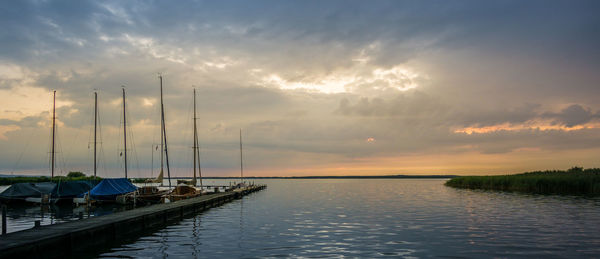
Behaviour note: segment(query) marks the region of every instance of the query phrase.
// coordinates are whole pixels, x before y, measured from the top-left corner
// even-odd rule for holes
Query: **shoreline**
[[[462,176],[453,178],[447,181],[445,185],[450,187],[464,189],[473,189],[518,192],[540,194],[577,195],[594,196],[600,196],[600,168],[596,168],[584,169],[580,167],[574,167],[566,171],[556,170],[537,171],[511,175],[483,176]]]

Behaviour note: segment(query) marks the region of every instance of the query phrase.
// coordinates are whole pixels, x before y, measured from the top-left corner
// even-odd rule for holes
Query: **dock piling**
[[[6,227],[7,218],[6,220],[7,209],[6,205],[2,205],[2,235],[5,235],[7,232],[7,225]]]
[[[34,224],[34,228],[37,228],[41,226],[41,221],[39,220],[35,220]]]

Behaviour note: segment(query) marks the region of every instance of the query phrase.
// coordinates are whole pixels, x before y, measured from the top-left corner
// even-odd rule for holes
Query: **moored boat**
[[[58,184],[51,181],[49,182],[29,183],[17,183],[12,185],[0,194],[0,200],[4,203],[19,202],[52,203],[62,200],[66,200],[71,199],[80,193],[74,194],[72,193],[77,191],[85,184],[78,181],[73,183],[69,182],[58,182]],[[52,125],[52,134],[50,168],[51,180],[54,178],[55,160],[56,118],[56,91],[53,91]],[[89,185],[87,189],[88,191],[90,189]]]
[[[198,182],[196,175],[196,168],[198,171],[200,182],[200,189],[202,189],[202,179],[200,161],[198,138],[197,129],[196,105],[196,92],[193,88],[193,149],[192,147],[193,153],[193,178],[190,180],[177,180],[177,184],[180,185],[182,184],[191,186],[196,187]]]
[[[130,182],[127,178],[108,178],[103,180],[90,191],[90,198],[97,201],[104,202],[115,202],[118,196],[127,195],[125,194],[131,193],[137,190],[137,187]]]
[[[168,194],[164,197],[169,199],[168,200],[172,202],[175,201],[192,198],[202,195],[202,192],[191,186],[183,184],[181,184],[177,186]]]
[[[134,204],[138,203],[147,204],[151,204],[160,203],[165,195],[169,193],[169,190],[162,190],[155,186],[144,186],[139,188],[134,192],[128,193],[124,195],[117,196],[116,202],[122,204]]]
[[[138,202],[151,203],[159,203],[164,195],[170,192],[168,191],[170,190],[162,190],[155,186],[145,186],[138,188],[138,189],[136,193],[137,200]]]
[[[137,187],[131,183],[127,177],[127,135],[126,128],[127,130],[126,109],[126,105],[125,90],[123,87],[122,91],[123,105],[123,135],[124,139],[123,144],[124,152],[124,172],[125,178],[105,178],[89,192],[89,198],[101,202],[116,202],[119,196],[125,196],[137,190]]]
[[[82,180],[80,181],[68,181],[58,182],[50,193],[50,199],[52,203],[72,202],[74,198],[75,198],[91,190],[95,185],[98,181],[86,181]]]
[[[52,182],[47,182],[31,183],[17,183],[13,184],[8,188],[1,193],[0,194],[0,200],[3,203],[12,203],[21,202],[32,201],[39,199],[41,202],[44,198],[50,202],[50,194],[54,188],[55,188],[56,184]]]
[[[85,192],[86,192],[93,188],[95,183],[92,181],[63,181],[58,183],[50,182],[28,183],[17,183],[10,186],[10,187],[0,194],[0,198],[4,203],[15,202],[28,202],[44,204],[63,202],[70,202],[74,198]]]

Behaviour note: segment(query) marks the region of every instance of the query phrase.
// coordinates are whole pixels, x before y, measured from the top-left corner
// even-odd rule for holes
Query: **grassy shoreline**
[[[56,182],[73,181],[84,180],[101,180],[100,176],[95,178],[92,176],[82,176],[74,177],[60,176],[56,176],[52,178],[44,176],[18,176],[16,177],[0,177],[0,186],[5,185],[11,185],[16,183],[37,182],[51,182],[49,181]]]
[[[596,168],[584,169],[580,167],[574,167],[566,171],[558,170],[537,171],[511,175],[485,176],[463,176],[450,179],[444,185],[457,188],[507,191],[511,191],[541,194],[555,194],[595,196],[600,195],[600,168]]]

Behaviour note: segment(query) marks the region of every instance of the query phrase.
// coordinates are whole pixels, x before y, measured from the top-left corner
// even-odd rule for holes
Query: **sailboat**
[[[122,88],[123,104],[123,123],[124,145],[124,178],[112,178],[114,179],[106,178],[104,179],[90,191],[90,198],[97,201],[106,202],[115,202],[119,196],[122,196],[133,192],[137,190],[137,187],[130,182],[127,177],[127,146],[126,115],[126,109],[125,88]]]
[[[163,196],[167,195],[170,191],[171,184],[169,164],[165,122],[164,113],[162,78],[159,74],[160,86],[161,114],[161,161],[161,169],[159,174],[156,179],[149,179],[144,182],[147,183],[160,183],[161,186],[163,181],[164,158],[166,158],[167,165],[167,169],[169,185],[169,190],[161,190],[156,186],[144,186],[139,188],[135,193],[129,194],[123,197],[120,201],[122,203],[134,203],[138,202],[143,203],[157,203],[163,200]]]
[[[31,202],[47,203],[50,202],[50,194],[56,186],[56,184],[52,182],[45,182],[41,183],[17,183],[12,185],[0,194],[0,201],[5,203],[12,202],[22,202],[26,201]],[[53,105],[52,128],[51,164],[51,180],[54,176],[55,150],[55,127],[56,111],[55,107],[56,91],[53,91]]]
[[[29,183],[17,183],[12,185],[0,194],[0,200],[4,202],[14,202],[21,201],[45,204],[71,200],[75,197],[88,190],[93,186],[93,183],[86,181],[58,181],[58,183],[51,182]],[[56,101],[56,91],[53,91],[52,135],[51,156],[51,181],[54,177],[55,162],[56,116]]]
[[[199,152],[198,137],[197,131],[196,102],[196,92],[194,88],[193,93],[193,105],[194,109],[193,116],[193,156],[193,180],[178,180],[177,183],[180,184],[184,184],[193,186],[197,186],[196,167],[199,173],[200,179],[200,186],[202,190],[202,183],[201,172]]]
[[[21,188],[25,190],[30,189],[27,191],[35,193],[36,188],[38,192],[39,190],[39,194],[34,196],[29,197],[25,197],[24,200],[28,202],[39,203],[47,203],[51,202],[50,198],[50,194],[57,184],[51,182],[41,185],[33,183],[26,183],[22,186],[15,184],[10,187],[14,189]],[[52,128],[52,134],[51,157],[51,181],[54,177],[55,161],[55,149],[56,119],[56,110],[55,106],[56,94],[56,89],[53,92],[53,105]]]
[[[193,126],[193,180],[177,180],[178,185],[176,187],[169,195],[169,201],[175,201],[190,198],[198,196],[202,194],[202,183],[199,154],[198,142],[196,109],[196,93],[194,88],[193,95],[194,112],[193,121],[194,119]],[[194,187],[197,185],[196,170],[197,168],[200,175],[200,190],[198,190]]]
[[[94,178],[97,182],[96,178],[97,176],[97,135],[98,113],[98,95],[96,91],[94,93],[94,138],[93,147],[94,151],[93,160],[94,158],[93,164],[93,168]],[[90,187],[85,193],[81,193],[78,197],[73,198],[73,203],[77,205],[82,204],[86,204],[91,202],[90,196],[90,192],[92,188]]]
[[[146,183],[158,183],[162,186],[163,181],[164,179],[162,167],[159,174],[156,179],[147,179],[143,182]],[[162,152],[161,155],[162,157]]]
[[[244,181],[243,174],[243,158],[242,135],[242,130],[240,127],[239,135],[240,153],[240,183],[233,187],[239,190],[243,190],[247,185],[246,184]]]
[[[163,185],[164,165],[164,150],[165,152],[164,143],[164,138],[165,140],[164,133],[165,133],[163,120],[164,122],[164,112],[162,112],[163,106],[163,99],[162,94],[163,96],[162,85],[162,76],[159,76],[160,82],[160,89],[161,111],[161,132],[160,141],[161,139],[160,147],[161,151],[159,152],[161,157],[160,161],[161,161],[160,171],[158,176],[154,179],[148,179],[144,182],[147,183],[158,183],[162,186]],[[169,180],[169,185],[170,183],[170,178]]]

